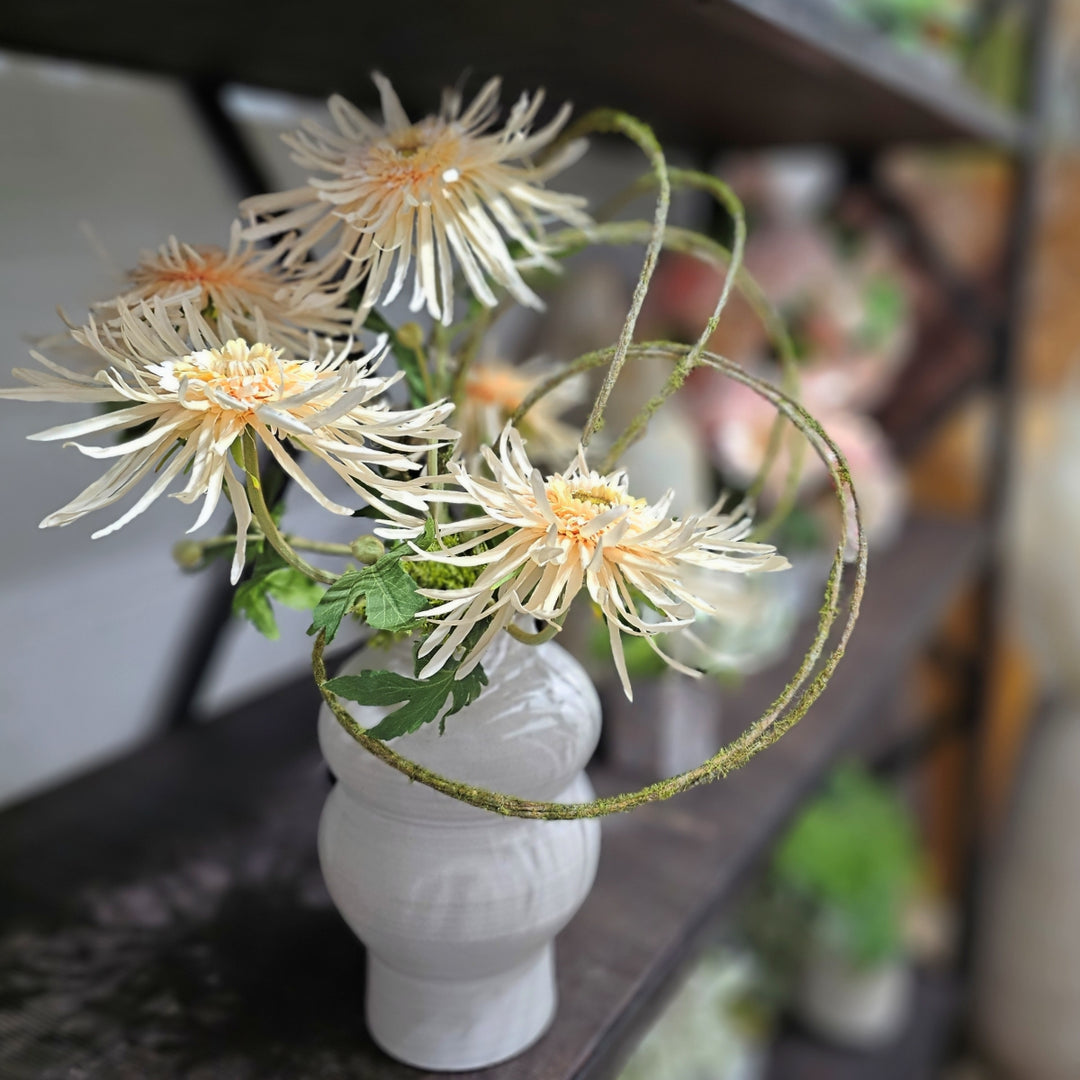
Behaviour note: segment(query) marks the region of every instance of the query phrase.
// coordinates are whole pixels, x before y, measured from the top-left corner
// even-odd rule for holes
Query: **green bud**
[[[350,550],[355,558],[361,563],[370,564],[375,562],[384,554],[385,550],[383,543],[376,537],[368,534],[358,537],[349,544]]]
[[[176,543],[172,550],[174,560],[183,570],[195,570],[200,568],[204,561],[204,548],[200,542],[192,540],[183,540]]]
[[[402,325],[397,331],[396,335],[399,342],[405,347],[414,351],[422,348],[424,343],[424,336],[422,328],[415,322],[409,322]]]

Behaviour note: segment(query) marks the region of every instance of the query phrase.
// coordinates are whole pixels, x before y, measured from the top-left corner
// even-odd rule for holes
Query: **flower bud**
[[[355,558],[360,562],[369,564],[374,562],[386,551],[383,544],[376,536],[366,534],[358,537],[350,543],[350,549]]]
[[[195,570],[200,568],[204,561],[204,548],[200,542],[192,540],[183,540],[176,543],[172,550],[174,560],[183,570]]]

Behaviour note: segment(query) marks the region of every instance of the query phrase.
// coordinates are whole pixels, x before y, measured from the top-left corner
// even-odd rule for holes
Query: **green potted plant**
[[[823,792],[805,808],[778,845],[772,867],[772,885],[790,908],[803,912],[807,932],[803,935],[794,985],[794,1009],[805,1024],[832,1041],[858,1047],[881,1045],[897,1037],[907,1017],[911,994],[911,971],[904,938],[904,916],[918,878],[919,850],[912,816],[897,795],[858,766],[846,765],[836,771]]]

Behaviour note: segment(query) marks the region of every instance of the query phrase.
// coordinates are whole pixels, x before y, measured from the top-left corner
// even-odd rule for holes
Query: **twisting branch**
[[[313,671],[322,696],[341,726],[364,748],[411,779],[458,800],[506,816],[559,820],[598,817],[669,798],[696,785],[724,776],[743,765],[801,719],[823,691],[844,653],[857,619],[866,580],[868,547],[848,467],[835,443],[799,403],[778,388],[750,374],[729,360],[704,351],[698,361],[744,384],[771,403],[800,431],[827,467],[844,521],[853,520],[857,539],[855,571],[844,620],[837,643],[822,660],[830,634],[841,611],[841,587],[847,537],[842,535],[835,550],[813,639],[796,672],[766,712],[733,741],[697,767],[635,791],[576,804],[530,800],[469,785],[439,775],[396,753],[382,741],[370,737],[327,686],[323,634],[316,639],[312,657]],[[626,355],[661,356],[677,364],[691,347],[670,342],[628,348]],[[595,356],[613,355],[613,350],[604,350]]]
[[[596,432],[602,427],[606,405],[623,366],[644,300],[663,245],[670,202],[671,188],[666,161],[662,148],[649,127],[633,117],[617,111],[601,109],[588,114],[566,132],[561,141],[569,141],[591,132],[623,134],[637,144],[650,160],[658,191],[655,213],[643,263],[627,315],[605,378],[582,431],[581,444],[587,446]]]
[[[715,332],[742,265],[746,239],[745,213],[741,202],[728,185],[718,178],[701,173],[684,170],[671,170],[671,182],[678,186],[696,187],[708,192],[722,205],[732,218],[734,225],[734,237],[721,290],[713,312],[691,350],[676,364],[662,389],[647,402],[612,445],[600,471],[610,472],[626,449],[643,435],[651,418],[667,399],[681,387]],[[654,177],[646,176],[645,180],[652,186]],[[783,421],[778,413],[778,426]]]
[[[781,387],[791,396],[798,396],[798,371],[794,346],[781,317],[757,282],[744,267],[740,267],[734,277],[735,287],[747,302],[762,324],[780,359],[782,370]],[[553,253],[563,257],[573,254],[592,243],[618,245],[647,243],[653,228],[646,222],[630,221],[595,225],[588,234],[579,229],[566,229],[552,235],[549,240]],[[732,261],[732,253],[720,243],[693,231],[678,227],[666,229],[663,248],[689,255],[726,269]],[[805,445],[800,438],[793,449],[784,488],[775,508],[766,521],[756,527],[752,536],[755,540],[767,536],[787,516],[796,498]],[[537,401],[574,374],[593,365],[580,366],[578,361],[590,359],[600,354],[591,353],[572,362],[535,387],[510,418],[516,425]],[[779,452],[786,427],[785,417],[778,415],[771,431],[763,461],[747,492],[747,499],[752,502],[759,494]],[[676,186],[710,186],[715,178],[688,170],[674,170],[671,175]],[[638,183],[653,182],[650,175]]]

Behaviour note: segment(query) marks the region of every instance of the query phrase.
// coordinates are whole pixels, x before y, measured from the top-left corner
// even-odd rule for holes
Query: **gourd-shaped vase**
[[[326,802],[319,828],[319,855],[325,881],[336,907],[367,948],[366,1018],[373,1039],[394,1058],[422,1068],[448,1070],[474,1070],[515,1056],[542,1036],[556,1010],[553,939],[581,905],[592,886],[599,854],[599,823],[595,820],[549,821],[505,817],[467,805],[407,779],[355,743],[325,706],[319,717],[319,743],[337,781]],[[389,742],[394,750],[451,779],[528,798],[569,802],[588,801],[594,794],[583,770],[599,739],[600,709],[596,692],[582,667],[559,645],[524,646],[503,633],[483,657],[489,684],[473,703],[448,719],[442,736],[436,723]],[[387,650],[365,649],[346,663],[340,675],[376,667],[412,675],[412,646],[403,642]],[[373,727],[388,710],[346,703],[359,724]]]

